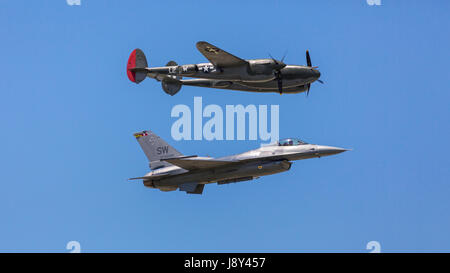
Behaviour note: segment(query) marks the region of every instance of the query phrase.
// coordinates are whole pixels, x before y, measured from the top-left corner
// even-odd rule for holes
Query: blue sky
[[[365,252],[368,241],[379,241],[383,252],[445,252],[450,250],[450,189],[448,155],[450,151],[449,68],[449,1],[403,1],[382,0],[382,6],[368,6],[365,0],[341,1],[121,1],[81,0],[81,6],[68,6],[65,1],[23,1],[3,1],[0,5],[0,70],[1,178],[0,205],[0,252],[66,252],[67,241],[80,241],[82,252],[311,252]],[[147,160],[131,133],[150,128],[185,154],[222,156],[259,147],[259,141],[173,141],[170,134],[172,106],[179,104],[192,106],[194,96],[202,96],[204,105],[280,104],[280,137],[298,137],[312,143],[352,148],[350,152],[331,157],[296,162],[290,171],[251,182],[220,186],[208,184],[202,196],[173,192],[165,193],[126,181],[128,177],[141,176],[148,171]],[[163,92],[159,83],[149,79],[138,85],[129,82],[124,71],[128,55],[137,46],[145,52],[150,66],[161,66],[173,59],[180,64],[206,61],[194,46],[198,40],[208,41],[242,58],[281,57],[287,49],[286,64],[305,64],[305,51],[309,48],[313,64],[319,66],[325,85],[313,84],[309,98],[302,94],[293,95],[259,94],[187,87],[171,98]]]

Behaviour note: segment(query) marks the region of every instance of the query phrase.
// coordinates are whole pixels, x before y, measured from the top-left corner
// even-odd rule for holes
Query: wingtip
[[[196,46],[197,50],[201,51],[205,48],[209,46],[213,46],[213,45],[205,41],[200,41],[196,43]]]

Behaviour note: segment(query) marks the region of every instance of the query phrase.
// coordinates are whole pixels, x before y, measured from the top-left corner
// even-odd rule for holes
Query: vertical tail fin
[[[149,130],[136,133],[134,135],[148,159],[149,160],[150,168],[154,169],[162,167],[172,166],[172,164],[164,161],[160,161],[160,159],[182,156],[182,154],[158,136]]]
[[[139,83],[145,79],[147,75],[146,69],[148,65],[147,62],[145,55],[140,49],[137,49],[133,50],[129,57],[127,64],[127,75],[130,81],[134,82],[138,84]]]

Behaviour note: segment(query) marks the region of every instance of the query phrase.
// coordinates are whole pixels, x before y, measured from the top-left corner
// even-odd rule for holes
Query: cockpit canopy
[[[279,141],[278,142],[278,146],[293,146],[309,144],[301,140],[293,138],[289,138],[287,139],[283,139]]]

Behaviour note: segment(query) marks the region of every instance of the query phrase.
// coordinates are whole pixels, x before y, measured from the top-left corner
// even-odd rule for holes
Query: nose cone
[[[321,74],[320,71],[316,70],[316,75],[317,79],[320,78]]]
[[[317,149],[320,156],[328,156],[338,154],[346,151],[350,151],[347,149],[337,147],[327,146],[318,146]]]
[[[311,70],[313,71],[313,76],[315,79],[316,80],[320,78],[321,74],[317,69],[315,69]]]

